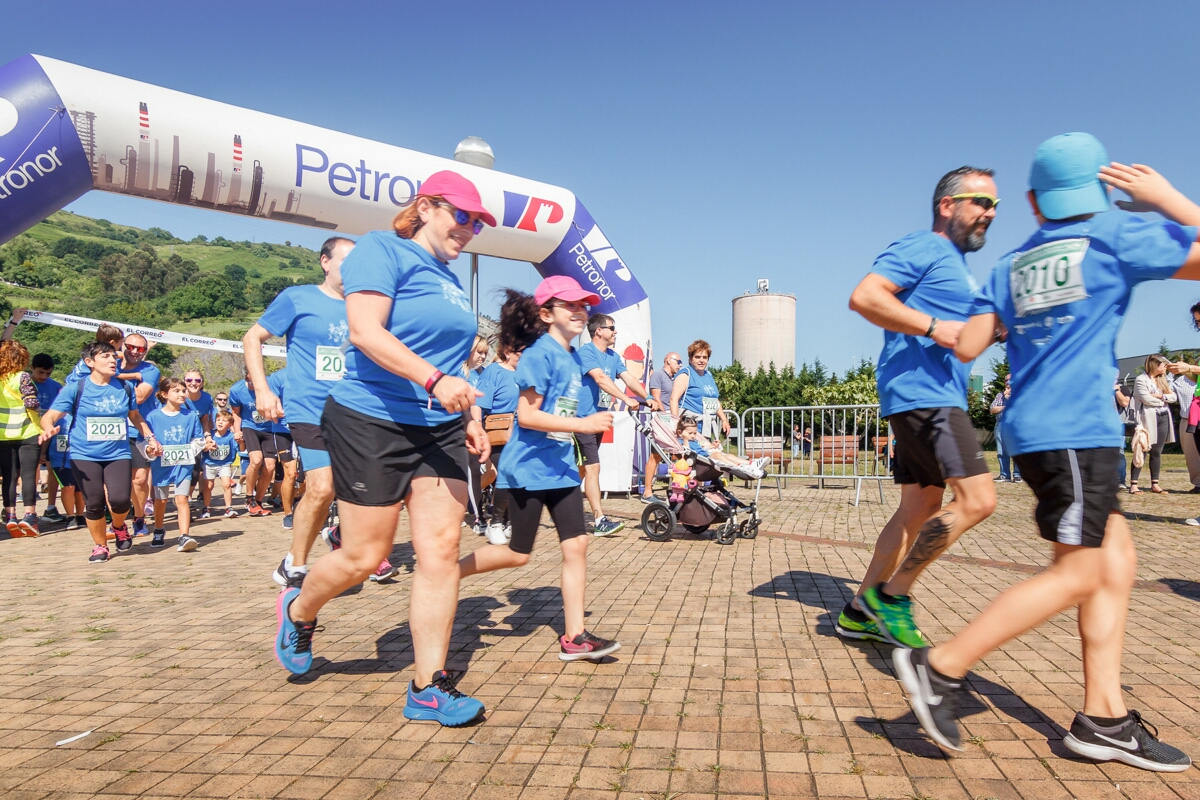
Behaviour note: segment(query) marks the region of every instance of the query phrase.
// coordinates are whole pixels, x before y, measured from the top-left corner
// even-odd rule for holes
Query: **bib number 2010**
[[[1088,294],[1083,280],[1082,263],[1090,243],[1088,239],[1068,239],[1046,243],[1014,258],[1010,271],[1010,290],[1017,316],[1021,317],[1087,298]]]

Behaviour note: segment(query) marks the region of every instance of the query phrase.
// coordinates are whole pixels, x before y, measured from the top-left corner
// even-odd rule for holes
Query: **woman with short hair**
[[[670,401],[671,414],[676,417],[688,416],[703,424],[700,432],[711,438],[716,436],[716,422],[719,418],[722,432],[727,435],[730,428],[728,419],[719,399],[719,390],[708,368],[712,347],[704,340],[698,339],[689,345],[687,349],[689,364],[680,370],[673,383]]]

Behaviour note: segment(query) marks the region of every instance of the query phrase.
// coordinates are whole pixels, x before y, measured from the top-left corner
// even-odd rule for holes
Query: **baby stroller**
[[[680,524],[687,532],[701,534],[716,524],[714,540],[723,545],[730,545],[738,538],[756,538],[760,521],[755,503],[746,504],[737,499],[726,487],[724,477],[729,476],[761,482],[761,473],[736,465],[719,462],[688,449],[675,437],[677,418],[665,413],[652,413],[648,422],[631,413],[637,430],[646,438],[649,445],[672,472],[672,487],[668,501],[656,500],[646,506],[641,517],[642,528],[649,540],[661,542],[669,540]]]

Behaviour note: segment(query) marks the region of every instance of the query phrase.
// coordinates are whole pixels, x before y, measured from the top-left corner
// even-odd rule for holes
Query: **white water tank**
[[[748,293],[733,299],[733,358],[752,374],[760,365],[767,369],[772,362],[778,370],[795,365],[795,325],[796,299],[794,295],[769,292],[768,280],[759,280],[757,293]]]

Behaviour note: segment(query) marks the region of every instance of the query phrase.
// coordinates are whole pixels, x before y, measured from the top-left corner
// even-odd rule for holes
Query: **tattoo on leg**
[[[919,571],[936,559],[947,549],[950,537],[956,522],[954,514],[949,512],[942,512],[927,521],[922,527],[912,549],[901,566],[898,574],[911,574]]]

